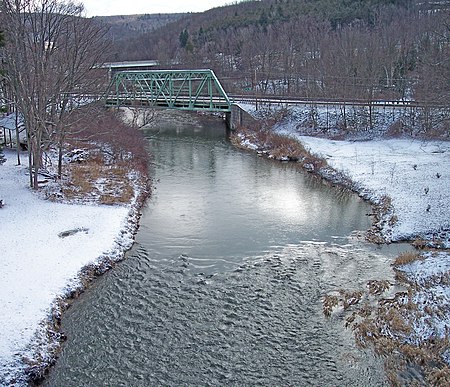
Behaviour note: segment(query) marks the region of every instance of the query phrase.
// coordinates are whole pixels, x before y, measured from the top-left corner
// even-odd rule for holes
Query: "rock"
[[[80,232],[88,233],[89,229],[85,228],[78,228],[76,229],[75,229],[64,231],[58,234],[58,235],[60,238],[64,238],[75,235],[76,234]]]

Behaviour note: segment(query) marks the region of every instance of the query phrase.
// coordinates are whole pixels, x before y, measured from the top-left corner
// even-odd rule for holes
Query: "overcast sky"
[[[188,12],[201,12],[216,7],[236,2],[233,0],[83,0],[77,0],[84,4],[88,16],[120,15],[135,14],[169,13]]]

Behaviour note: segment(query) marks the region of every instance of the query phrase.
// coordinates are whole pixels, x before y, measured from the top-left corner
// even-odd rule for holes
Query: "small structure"
[[[158,66],[159,66],[159,62],[155,60],[148,60],[144,61],[132,61],[110,62],[105,63],[99,68],[108,69],[109,79],[111,80],[114,75],[118,72],[125,71],[142,71],[151,70]]]
[[[25,128],[22,117],[19,115],[17,116],[15,112],[0,118],[0,144],[9,147],[13,148],[16,144],[16,127],[18,128],[19,134],[19,145],[23,145],[26,144],[26,137]]]

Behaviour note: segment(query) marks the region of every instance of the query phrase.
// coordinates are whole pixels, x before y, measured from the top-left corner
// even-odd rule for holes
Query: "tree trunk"
[[[61,135],[60,140],[58,146],[59,146],[58,153],[58,178],[61,179],[62,175],[62,167],[63,149],[63,143],[62,145],[63,139]]]
[[[20,136],[19,132],[18,123],[18,112],[16,107],[15,115],[16,113],[15,119],[15,123],[16,139],[16,143],[17,161],[17,165],[21,165],[20,154],[20,140],[19,136]]]
[[[37,139],[36,142],[33,146],[32,155],[33,153],[33,159],[32,163],[34,171],[33,174],[33,188],[34,190],[38,190],[39,186],[38,178],[40,166],[41,164],[41,151],[38,145],[41,142]]]
[[[27,127],[27,143],[28,157],[29,177],[30,183],[30,187],[33,188],[33,168],[32,170],[33,164],[33,158],[31,140],[30,131]]]

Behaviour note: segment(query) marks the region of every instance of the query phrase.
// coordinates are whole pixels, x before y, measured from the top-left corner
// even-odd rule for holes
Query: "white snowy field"
[[[398,221],[391,229],[383,229],[385,239],[395,241],[419,237],[443,239],[443,247],[450,248],[450,141],[424,141],[412,139],[387,139],[383,136],[389,131],[389,125],[399,118],[389,110],[377,112],[377,123],[370,133],[366,132],[362,122],[358,122],[359,131],[354,133],[352,140],[341,141],[315,137],[324,133],[320,128],[325,126],[324,112],[319,109],[317,128],[306,127],[305,121],[311,107],[289,107],[287,116],[276,123],[273,129],[278,134],[296,139],[311,153],[325,159],[332,168],[343,173],[355,183],[358,193],[365,198],[377,203],[385,195],[390,198]],[[281,106],[268,106],[257,111],[254,104],[239,103],[239,106],[255,118],[264,120],[265,115],[270,117],[282,108]],[[335,117],[330,123],[331,127],[336,126],[339,119]],[[327,130],[329,135],[337,134],[335,128]],[[250,148],[254,147],[254,143],[243,144]],[[364,139],[370,141],[357,141]]]
[[[310,152],[326,159],[329,165],[335,169],[344,173],[357,184],[358,190],[362,195],[375,201],[385,195],[391,198],[395,213],[398,219],[397,223],[393,225],[391,238],[393,241],[435,233],[438,237],[445,229],[448,233],[450,226],[450,141],[422,141],[407,139],[395,139],[364,141],[338,141],[319,138],[294,135]],[[291,132],[279,131],[292,136]]]
[[[325,176],[339,182],[342,173],[353,182],[352,187],[363,197],[378,204],[384,196],[390,198],[394,213],[388,216],[396,220],[395,224],[384,223],[381,231],[386,241],[410,240],[417,237],[445,249],[435,252],[421,252],[418,261],[397,268],[405,273],[412,286],[411,301],[417,305],[417,312],[408,309],[407,304],[393,306],[406,320],[411,322],[411,331],[406,335],[384,330],[382,337],[389,339],[396,338],[399,348],[406,343],[433,348],[433,339],[446,340],[450,327],[450,313],[449,315],[450,291],[448,284],[450,261],[450,212],[450,141],[423,141],[411,139],[375,139],[368,141],[341,141],[307,136],[303,135],[304,131],[291,122],[277,124],[275,133],[293,138],[303,145],[309,152],[325,159],[333,171],[326,171]],[[238,134],[240,144],[249,149],[270,155],[270,144],[259,144],[255,137],[249,136],[244,132]],[[437,356],[450,365],[450,350],[448,349]],[[383,327],[390,326],[389,322],[375,314],[374,320]],[[281,160],[288,159],[284,155]]]
[[[133,236],[130,220],[131,206],[111,206],[59,204],[44,200],[28,188],[28,174],[25,166],[15,166],[16,154],[5,149],[6,163],[0,165],[0,199],[6,204],[0,210],[0,268],[0,385],[9,384],[23,371],[22,357],[33,357],[32,350],[37,338],[44,336],[44,325],[48,318],[55,300],[78,286],[78,273],[82,267],[97,262],[106,256],[118,257],[132,244]],[[297,138],[311,152],[325,158],[330,166],[343,172],[357,184],[359,193],[375,201],[385,195],[390,196],[398,222],[393,227],[389,236],[392,240],[434,234],[443,238],[449,248],[450,210],[450,141],[425,141],[398,139],[363,141],[338,141],[302,136],[289,127],[279,128],[279,133]],[[449,254],[444,252],[438,259],[448,271]],[[73,235],[65,236],[60,234],[72,230],[80,230]],[[435,266],[434,260],[426,260],[431,268]],[[447,318],[444,325],[450,326]],[[24,157],[23,164],[28,165]]]
[[[23,166],[17,166],[15,152],[4,150],[7,161],[0,166],[0,199],[5,204],[0,210],[0,309],[0,385],[11,384],[17,376],[20,380],[24,365],[21,360],[25,357],[33,357],[34,344],[45,336],[45,322],[48,318],[53,304],[58,296],[63,296],[79,286],[78,274],[84,266],[97,262],[106,256],[117,260],[133,242],[133,232],[130,224],[131,206],[75,205],[56,203],[43,199],[28,188],[27,160],[25,154],[22,158]],[[60,234],[74,229],[74,235]]]

